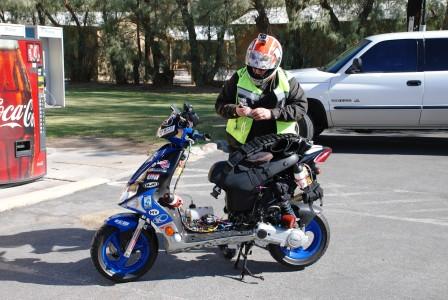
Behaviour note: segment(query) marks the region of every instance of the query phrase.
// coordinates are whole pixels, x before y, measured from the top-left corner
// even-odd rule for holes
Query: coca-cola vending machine
[[[0,185],[13,184],[32,180],[44,176],[47,170],[46,156],[44,112],[45,98],[43,68],[43,59],[41,43],[37,40],[0,39]]]

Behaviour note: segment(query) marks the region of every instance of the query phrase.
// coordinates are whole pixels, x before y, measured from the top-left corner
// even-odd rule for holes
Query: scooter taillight
[[[314,159],[315,164],[316,163],[324,163],[328,158],[331,154],[332,153],[332,149],[327,147]]]

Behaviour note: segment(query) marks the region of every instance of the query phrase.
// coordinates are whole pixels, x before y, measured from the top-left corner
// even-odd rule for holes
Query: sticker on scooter
[[[151,188],[157,187],[159,184],[158,182],[147,182],[149,183],[145,183],[144,186],[144,187],[148,189]]]
[[[167,169],[159,168],[151,168],[147,171],[153,172],[160,173],[167,173]]]
[[[162,129],[161,127],[158,131],[158,136],[161,137],[164,135],[165,135],[169,133],[174,132],[175,128],[175,125],[173,125]]]
[[[114,222],[119,225],[126,227],[130,224],[129,222],[117,219],[114,221]]]
[[[147,179],[150,180],[158,180],[160,175],[161,174],[156,174],[150,173],[147,175]]]
[[[157,163],[157,165],[161,167],[159,168],[165,169],[169,169],[170,165],[170,162],[167,160],[163,160]]]
[[[152,207],[152,198],[151,196],[147,196],[143,198],[143,203],[144,209],[148,209]]]
[[[147,213],[151,216],[157,216],[159,214],[159,210],[155,209],[152,209]]]
[[[159,215],[152,220],[155,224],[159,224],[163,223],[167,221],[169,217],[167,214],[162,214],[160,215]]]

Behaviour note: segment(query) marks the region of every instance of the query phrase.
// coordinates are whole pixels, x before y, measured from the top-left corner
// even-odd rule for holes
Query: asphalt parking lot
[[[314,265],[299,272],[292,272],[277,264],[265,250],[258,248],[254,249],[249,265],[254,273],[264,274],[265,282],[249,278],[245,284],[238,281],[239,272],[214,249],[205,249],[179,254],[167,254],[162,251],[150,272],[137,282],[117,285],[110,284],[97,273],[90,261],[89,254],[90,240],[103,219],[118,209],[116,205],[124,179],[99,186],[61,198],[0,213],[2,224],[0,231],[0,288],[2,299],[107,299],[154,299],[286,299],[445,299],[448,294],[448,190],[448,133],[378,133],[368,134],[338,132],[323,135],[317,142],[332,147],[335,152],[322,167],[323,172],[319,180],[325,191],[324,212],[331,226],[331,243],[324,257]],[[215,161],[226,157],[225,153],[218,151],[190,163],[178,191],[188,203],[192,199],[199,205],[213,205],[218,215],[222,210],[222,199],[216,200],[208,196],[212,186],[206,179],[209,166]]]

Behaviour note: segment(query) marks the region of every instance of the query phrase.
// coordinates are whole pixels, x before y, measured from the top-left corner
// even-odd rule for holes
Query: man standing
[[[308,104],[303,90],[295,78],[288,75],[284,70],[279,67],[282,59],[282,47],[276,38],[260,33],[256,39],[252,41],[247,50],[245,62],[246,66],[238,70],[225,84],[216,101],[215,108],[218,114],[227,119],[226,131],[230,154],[240,146],[259,136],[275,133],[298,133],[298,122],[306,113]],[[296,226],[296,217],[289,201],[291,196],[290,189],[287,183],[277,182],[273,192],[279,203],[282,213],[282,223],[287,227],[292,228]]]
[[[230,152],[234,151],[240,146],[258,136],[274,133],[298,133],[298,127],[297,123],[306,113],[308,105],[304,92],[295,78],[289,76],[287,72],[279,67],[282,59],[282,48],[277,39],[269,35],[260,33],[256,39],[252,41],[247,50],[245,62],[246,66],[238,70],[225,84],[216,101],[215,108],[218,114],[228,119],[226,129]]]

